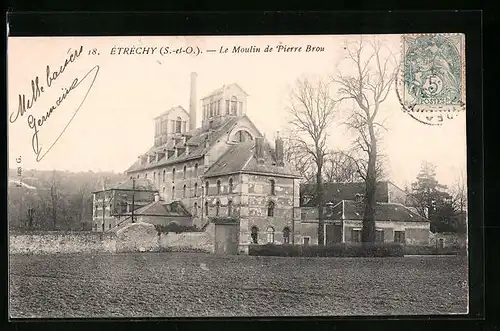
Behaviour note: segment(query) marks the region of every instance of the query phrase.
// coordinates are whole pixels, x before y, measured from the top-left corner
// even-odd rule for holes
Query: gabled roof
[[[215,90],[206,96],[201,99],[203,100],[212,97],[221,93],[225,90],[226,90],[234,86],[235,87],[241,91],[247,96],[248,96],[248,92],[247,94],[237,83],[230,83],[232,84],[225,85]]]
[[[153,184],[149,179],[143,178],[139,178],[135,179],[135,184],[135,186],[133,182],[134,180],[130,179],[126,181],[109,188],[109,189],[122,190],[132,190],[132,189],[136,190],[153,191],[157,191],[157,190]]]
[[[157,162],[155,161],[141,166],[138,159],[125,171],[129,172],[177,163],[192,159],[201,158],[210,148],[218,140],[225,134],[227,134],[238,121],[247,115],[241,115],[243,116],[228,117],[218,125],[210,129],[206,127],[197,128],[186,133],[185,136],[190,137],[186,144],[192,146],[188,154],[183,153],[176,157],[166,158],[164,157]],[[153,153],[160,150],[173,148],[175,144],[175,140],[169,140],[165,145],[150,148],[147,153]],[[207,141],[207,147],[205,147],[205,141]]]
[[[191,215],[179,202],[166,203],[163,201],[155,201],[138,209],[134,211],[134,215],[141,216],[145,215],[146,216],[172,217],[184,216],[185,217],[190,217]]]
[[[169,114],[175,110],[180,110],[184,112],[189,116],[189,113],[180,105],[173,107],[157,116],[153,119],[156,119],[160,117],[162,117]]]
[[[378,202],[376,208],[375,213],[376,221],[412,222],[428,222],[430,221],[422,217],[408,208],[401,204],[395,203],[388,203]],[[363,220],[364,212],[364,203],[351,200],[343,200],[332,207],[325,207],[324,216],[325,220]],[[314,207],[306,207],[301,209],[301,215],[303,220],[317,220],[318,216],[318,208]]]
[[[324,193],[324,202],[331,202],[335,204],[342,200],[354,200],[357,194],[365,195],[365,182],[357,182],[355,183],[323,183]],[[300,187],[300,196],[309,195],[313,198],[302,206],[309,207],[318,206],[318,201],[315,195],[316,183],[311,183],[309,184],[302,184]],[[388,181],[382,181],[377,184],[376,197],[376,201],[381,202],[388,202]]]
[[[377,203],[375,215],[377,221],[390,221],[413,222],[428,222],[430,221],[413,212],[402,204],[394,203]],[[364,212],[364,203],[350,200],[343,200],[343,212],[346,220],[362,220]],[[337,213],[333,212],[334,219],[339,219]]]
[[[252,173],[269,174],[275,176],[283,175],[282,176],[299,178],[301,175],[293,171],[288,165],[280,166],[276,165],[276,157],[275,152],[267,141],[264,140],[264,146],[263,150],[264,154],[264,163],[258,163],[255,157],[255,140],[250,140],[245,142],[239,143],[232,146],[208,169],[204,176],[205,177],[210,177],[239,172],[248,173]]]

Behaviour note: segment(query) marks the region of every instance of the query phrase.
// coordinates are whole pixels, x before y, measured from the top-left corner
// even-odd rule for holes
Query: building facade
[[[155,119],[155,133],[153,146],[140,156],[126,171],[130,179],[148,179],[159,193],[162,200],[168,202],[178,201],[191,213],[193,225],[201,229],[211,222],[223,219],[233,219],[238,228],[237,232],[238,250],[244,250],[252,242],[294,242],[294,220],[300,222],[299,201],[299,175],[293,172],[283,160],[283,143],[278,136],[273,146],[266,140],[247,115],[247,93],[236,83],[225,85],[201,99],[202,121],[200,126],[196,126],[196,74],[192,74],[189,113],[180,106],[168,110]]]

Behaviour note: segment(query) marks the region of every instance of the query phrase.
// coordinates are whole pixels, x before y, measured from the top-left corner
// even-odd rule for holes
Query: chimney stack
[[[190,117],[189,126],[190,131],[195,129],[196,127],[196,106],[197,102],[196,97],[196,83],[197,73],[192,71],[191,76],[190,96],[189,113]]]
[[[280,166],[284,166],[284,155],[283,144],[283,140],[278,136],[276,139],[275,144],[276,162],[277,165]]]
[[[264,159],[264,138],[262,137],[256,137],[255,140],[255,156],[257,160],[258,163],[263,163]]]
[[[160,196],[159,193],[155,193],[154,197],[154,201],[157,202],[161,201],[160,200]]]

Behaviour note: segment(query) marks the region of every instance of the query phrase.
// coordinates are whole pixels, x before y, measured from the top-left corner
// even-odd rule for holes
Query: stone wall
[[[25,234],[9,234],[10,254],[46,254],[69,253],[109,253],[132,252],[163,251],[197,251],[214,252],[214,233],[213,224],[209,225],[205,232],[194,232],[158,234],[153,224],[138,222],[124,225],[117,230],[103,233],[93,232],[44,232]]]
[[[9,237],[9,250],[11,254],[43,254],[66,253],[82,253],[105,252],[116,252],[116,236],[114,233],[82,232],[36,232],[27,234],[11,234]]]
[[[429,241],[430,245],[434,247],[438,246],[439,239],[443,239],[443,243],[444,247],[464,248],[467,247],[467,234],[447,233],[433,233],[431,232],[429,236]]]

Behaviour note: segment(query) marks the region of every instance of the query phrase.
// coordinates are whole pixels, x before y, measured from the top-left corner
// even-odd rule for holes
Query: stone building
[[[134,181],[130,180],[93,192],[93,212],[92,231],[101,232],[111,229],[130,218],[132,209],[136,210],[151,203],[158,191],[148,179],[138,179]]]
[[[219,226],[219,233],[226,233],[222,237],[232,237],[240,251],[244,251],[250,242],[294,242],[294,221],[300,222],[299,201],[299,175],[293,172],[283,159],[283,143],[279,137],[275,141],[274,147],[268,142],[247,115],[247,93],[236,83],[225,85],[201,99],[202,121],[200,126],[196,125],[197,110],[196,93],[196,73],[192,73],[189,112],[178,106],[166,111],[155,119],[155,127],[154,144],[131,165],[127,171],[129,178],[148,179],[159,192],[162,200],[168,202],[178,201],[193,215],[193,225],[199,228],[204,228],[211,222],[216,224],[216,241]],[[229,227],[229,231],[222,230]]]

